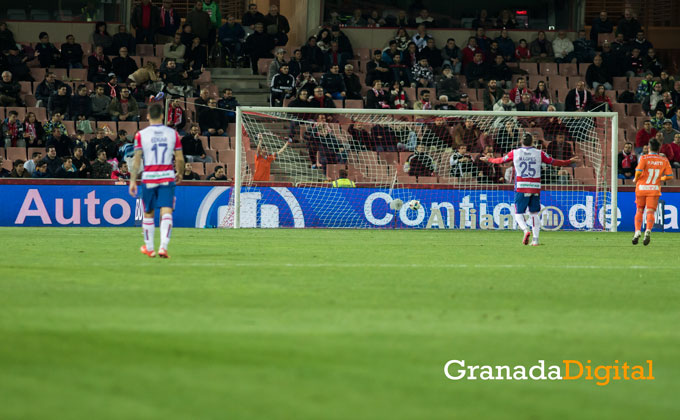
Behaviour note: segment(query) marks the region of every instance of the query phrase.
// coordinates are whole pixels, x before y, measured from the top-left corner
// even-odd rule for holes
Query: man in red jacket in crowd
[[[645,120],[643,124],[643,128],[638,131],[636,135],[635,148],[636,155],[641,155],[642,148],[649,143],[650,140],[656,136],[657,130],[653,128],[650,120]]]

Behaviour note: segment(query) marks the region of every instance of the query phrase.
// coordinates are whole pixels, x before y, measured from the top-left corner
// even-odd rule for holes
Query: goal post
[[[229,216],[222,219],[220,227],[428,228],[463,229],[516,229],[512,216],[514,171],[507,165],[485,165],[479,156],[500,156],[517,146],[524,133],[532,134],[538,147],[560,160],[570,154],[581,158],[580,163],[564,168],[542,166],[542,215],[545,229],[604,230],[616,232],[619,212],[617,207],[619,134],[617,112],[514,112],[435,110],[398,110],[247,107],[237,107],[233,165],[234,190],[230,197]],[[260,141],[265,154],[272,155],[283,149],[281,153],[269,159],[269,182],[255,174],[256,149]],[[356,188],[337,188],[334,184],[341,174],[346,175]],[[413,200],[423,204],[415,210],[405,204]]]

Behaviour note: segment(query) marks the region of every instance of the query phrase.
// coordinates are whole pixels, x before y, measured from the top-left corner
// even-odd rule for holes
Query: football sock
[[[532,219],[532,224],[533,224],[532,228],[533,232],[533,237],[534,241],[538,241],[540,230],[541,225],[540,214],[536,213],[531,215]]]
[[[646,229],[651,231],[654,225],[655,217],[655,211],[650,209],[649,208],[647,212],[646,223]]]
[[[154,237],[155,225],[154,218],[149,218],[143,217],[143,228],[144,240],[146,247],[148,251],[154,251]]]
[[[524,218],[524,215],[522,214],[515,214],[515,219],[520,228],[525,232],[528,231],[528,227]]]
[[[636,212],[635,219],[635,230],[639,232],[642,228],[643,214],[644,209],[638,208]]]
[[[172,228],[172,214],[166,214],[161,216],[161,221],[160,226],[161,230],[161,234],[160,249],[167,249],[170,240]]]

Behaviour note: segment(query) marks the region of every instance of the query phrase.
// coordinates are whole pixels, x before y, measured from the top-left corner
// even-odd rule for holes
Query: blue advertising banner
[[[484,229],[515,228],[513,199],[515,192],[501,190],[411,189],[341,188],[246,187],[241,190],[241,226],[251,228],[302,227],[333,228],[389,228]],[[12,185],[2,184],[0,188],[3,203],[0,209],[0,226],[135,226],[142,216],[141,202],[129,196],[126,185]],[[601,228],[611,222],[609,206],[603,206],[604,199],[593,192],[575,191],[545,191],[541,194],[543,227],[548,230]],[[174,222],[175,227],[195,227],[200,228],[233,225],[233,207],[229,205],[233,188],[229,186],[177,186],[176,191],[177,200]],[[666,231],[677,232],[680,193],[663,193],[663,215],[658,214],[658,220]],[[619,209],[618,230],[632,231],[635,209],[633,192],[618,192]],[[414,210],[405,205],[398,210],[391,209],[390,204],[396,198],[405,202],[412,200],[420,200],[420,208]]]

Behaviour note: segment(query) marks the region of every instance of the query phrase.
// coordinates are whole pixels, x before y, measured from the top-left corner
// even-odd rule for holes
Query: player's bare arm
[[[129,194],[133,197],[137,197],[137,176],[140,171],[142,156],[142,150],[137,150],[134,155],[133,159],[132,170],[130,176]]]
[[[176,150],[175,153],[175,162],[176,178],[176,182],[178,182],[182,181],[184,173],[184,168],[185,164],[182,150]]]

